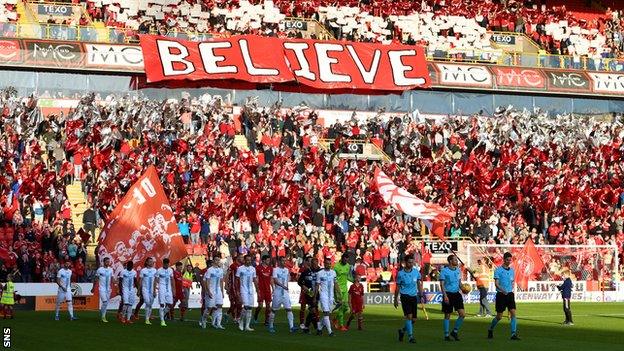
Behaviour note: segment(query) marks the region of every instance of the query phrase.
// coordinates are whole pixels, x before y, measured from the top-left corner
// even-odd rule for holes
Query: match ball
[[[470,293],[472,289],[470,285],[471,284],[466,283],[462,283],[460,288],[462,292],[462,293],[466,294]]]

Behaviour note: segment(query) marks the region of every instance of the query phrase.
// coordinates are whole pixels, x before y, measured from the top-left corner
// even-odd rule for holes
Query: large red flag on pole
[[[375,180],[380,194],[386,203],[397,210],[423,221],[431,233],[437,236],[444,241],[444,228],[446,223],[450,221],[455,214],[446,210],[437,204],[428,203],[408,192],[406,189],[396,186],[392,180],[380,169],[375,169]]]
[[[517,256],[513,265],[515,273],[515,277],[514,278],[518,287],[526,291],[528,287],[528,281],[535,275],[540,273],[545,266],[539,253],[532,240],[529,238],[526,242],[522,251],[515,256]]]
[[[112,212],[99,238],[99,247],[98,251],[100,264],[105,257],[110,257],[115,274],[119,273],[127,261],[132,260],[136,269],[142,268],[145,259],[149,257],[154,258],[157,265],[166,257],[175,262],[188,256],[173,213],[163,189],[154,166],[150,166],[147,170],[132,186],[121,201]]]

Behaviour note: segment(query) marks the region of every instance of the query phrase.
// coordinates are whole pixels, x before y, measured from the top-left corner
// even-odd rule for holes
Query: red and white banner
[[[168,257],[173,263],[188,256],[173,213],[158,177],[156,169],[151,165],[147,170],[132,186],[122,200],[112,212],[100,236],[98,253],[100,262],[106,257],[110,258],[115,274],[119,273],[127,261],[132,260],[137,271],[142,267],[145,259],[152,256],[158,266],[162,259]]]
[[[454,215],[454,213],[448,211],[436,204],[428,203],[408,192],[406,189],[396,186],[392,180],[380,169],[375,169],[375,180],[380,194],[386,203],[397,210],[416,218],[423,220],[429,229],[430,232],[444,240],[444,227],[445,223],[449,222]]]
[[[365,43],[272,38],[248,35],[214,39],[204,42],[194,42],[142,34],[140,40],[148,83],[171,87],[191,87],[206,86],[251,89],[269,85],[276,90],[315,92],[359,92],[376,93],[399,92],[411,89],[428,87],[430,82],[424,50],[421,46],[410,46],[395,44],[388,45]]]
[[[515,275],[514,279],[518,287],[526,291],[528,287],[528,281],[533,278],[533,276],[540,273],[545,266],[539,253],[532,240],[528,239],[522,251],[515,254],[515,259],[512,265],[515,271]]]

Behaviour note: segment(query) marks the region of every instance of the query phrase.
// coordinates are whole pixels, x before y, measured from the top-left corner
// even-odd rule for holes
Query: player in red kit
[[[227,275],[225,282],[225,289],[228,295],[230,301],[230,305],[228,313],[235,322],[238,323],[242,309],[242,304],[240,292],[240,285],[239,278],[236,277],[236,272],[238,268],[243,264],[243,255],[238,255],[230,266],[228,270]]]
[[[264,324],[268,325],[269,316],[271,307],[272,294],[271,289],[271,283],[273,271],[273,267],[270,263],[270,256],[264,255],[261,260],[261,264],[256,267],[256,274],[258,281],[258,289],[257,293],[258,301],[258,305],[255,311],[254,318],[254,323],[257,323],[258,317],[264,302],[265,306],[265,320]]]
[[[180,306],[181,318],[183,319],[186,311],[186,307],[184,305],[183,279],[183,266],[182,262],[176,262],[175,269],[173,273],[173,277],[175,284],[175,289],[173,299],[173,303],[170,309],[169,319],[172,320],[176,317],[174,312],[176,304],[180,301]]]
[[[354,283],[350,287],[348,292],[349,294],[349,304],[351,309],[351,313],[348,319],[347,324],[348,329],[350,325],[355,316],[357,318],[358,331],[363,329],[363,319],[362,314],[364,307],[364,288],[360,281],[360,277],[357,275],[355,275]]]

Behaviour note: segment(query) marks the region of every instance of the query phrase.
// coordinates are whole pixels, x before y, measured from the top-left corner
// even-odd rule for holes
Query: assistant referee
[[[404,258],[404,266],[397,274],[397,287],[394,296],[394,306],[398,309],[399,297],[400,293],[400,300],[403,312],[405,318],[404,327],[398,330],[398,337],[399,341],[403,341],[406,332],[410,343],[415,343],[413,332],[413,324],[417,317],[417,309],[419,297],[424,304],[424,298],[421,274],[418,270],[414,269],[414,260],[412,255],[409,255]]]
[[[511,340],[520,340],[517,333],[516,304],[513,291],[514,285],[515,273],[513,268],[511,268],[512,258],[511,253],[506,252],[503,257],[503,265],[497,267],[494,273],[494,277],[496,289],[496,300],[495,305],[497,313],[488,330],[488,338],[493,338],[493,331],[498,322],[502,319],[503,314],[506,309],[509,310],[511,317],[511,321],[510,325],[511,329]]]

